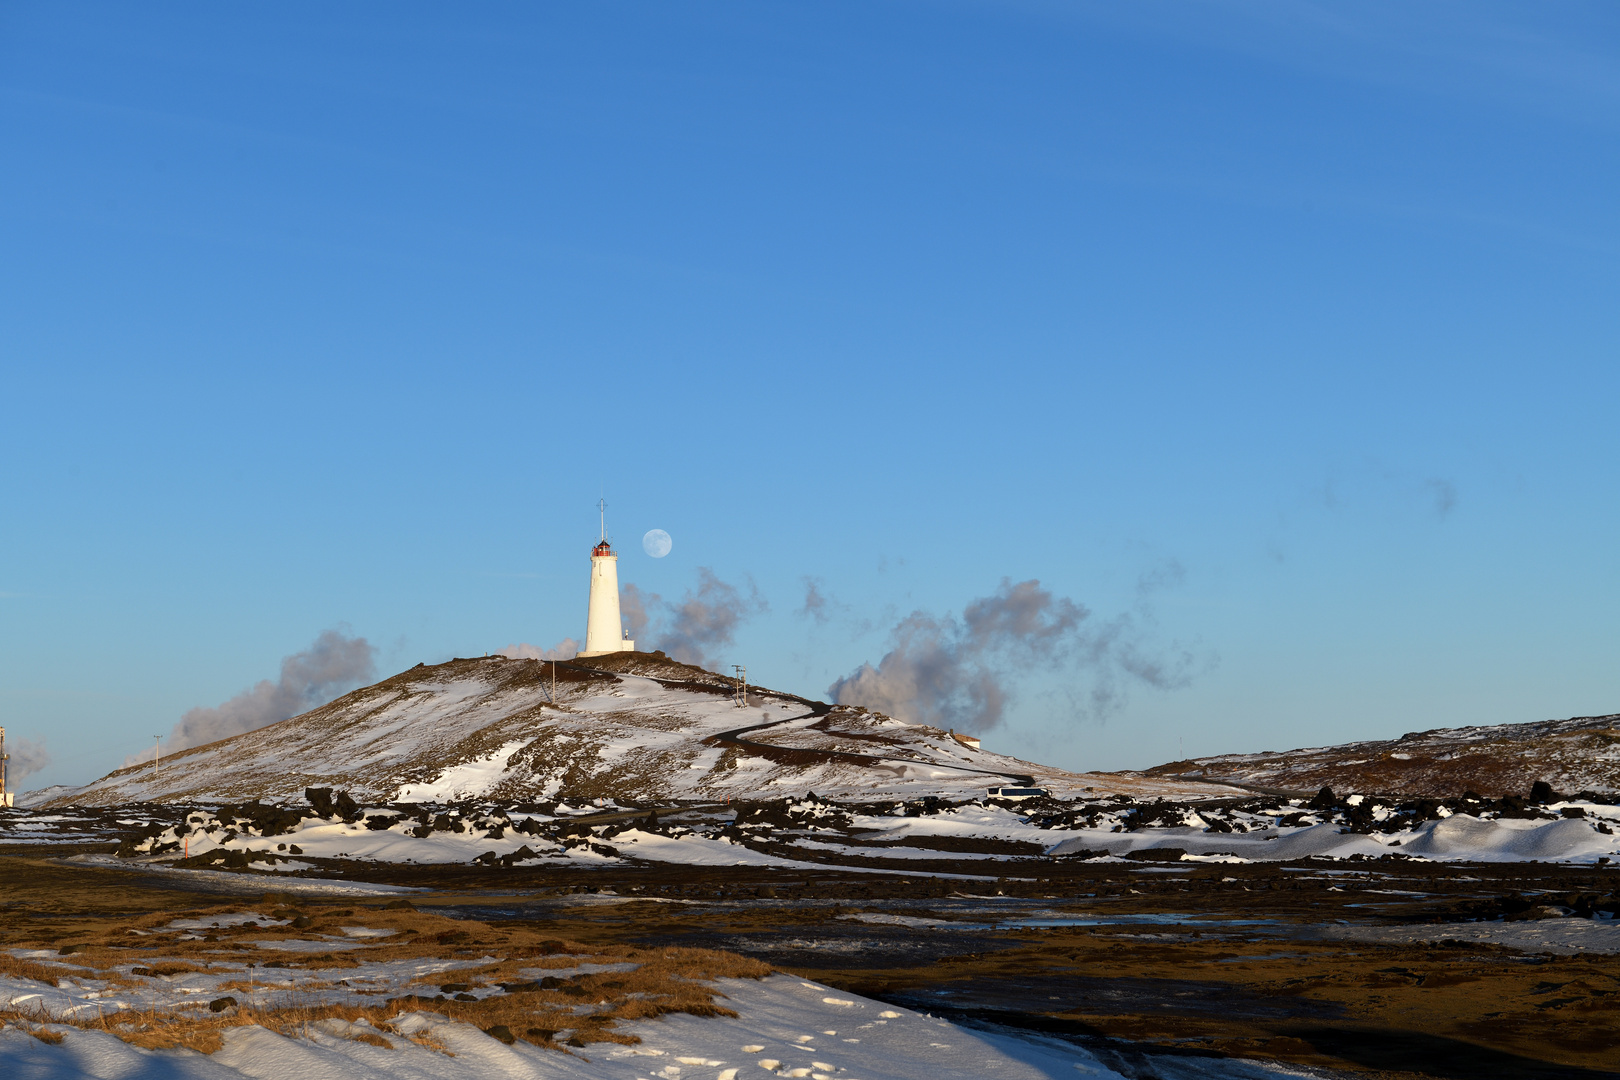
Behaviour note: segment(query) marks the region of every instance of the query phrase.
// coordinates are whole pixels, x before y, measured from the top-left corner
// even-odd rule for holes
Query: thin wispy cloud
[[[1573,121],[1613,127],[1620,100],[1620,73],[1613,64],[1606,35],[1593,29],[1592,8],[1447,2],[1425,3],[1369,2],[1352,5],[1248,0],[1207,0],[1196,5],[1034,4],[1030,6],[1065,22],[1100,23],[1175,40],[1187,46],[1226,53],[1332,80],[1415,91],[1456,101],[1513,106]]]
[[[1435,512],[1442,519],[1448,517],[1457,505],[1458,495],[1456,487],[1451,481],[1440,478],[1430,478],[1424,483],[1432,499]]]
[[[802,579],[805,589],[805,598],[803,604],[796,614],[822,624],[826,623],[830,617],[831,602],[824,592],[825,584],[819,579],[807,576]]]

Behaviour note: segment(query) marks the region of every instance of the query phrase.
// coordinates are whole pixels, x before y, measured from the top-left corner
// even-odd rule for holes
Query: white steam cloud
[[[265,680],[216,707],[197,707],[187,711],[165,741],[164,752],[171,752],[223,739],[272,724],[306,712],[375,678],[375,648],[363,637],[350,637],[335,629],[322,632],[309,649],[283,658],[278,681]],[[151,759],[150,751],[132,758],[127,764]]]
[[[1005,578],[996,593],[969,603],[959,618],[916,611],[899,622],[892,632],[893,646],[875,667],[867,662],[828,688],[834,702],[868,707],[909,721],[979,732],[1002,724],[1018,675],[1038,665],[1090,678],[1088,713],[1103,717],[1121,705],[1131,682],[1169,689],[1187,684],[1193,657],[1182,650],[1164,654],[1145,645],[1140,627],[1146,616],[1126,615],[1098,624],[1086,607],[1043,588],[1036,579],[1015,584]]]
[[[582,643],[568,636],[556,645],[545,649],[528,643],[510,644],[498,651],[499,655],[514,659],[557,660],[572,660],[582,648]]]
[[[737,587],[718,578],[709,567],[699,567],[699,585],[676,603],[667,602],[657,594],[645,592],[628,583],[621,592],[621,611],[626,627],[642,651],[660,649],[679,661],[712,670],[720,669],[719,651],[734,644],[737,631],[744,621],[768,610],[768,605],[751,580],[746,595]]]
[[[8,788],[20,783],[23,778],[43,770],[52,761],[43,739],[9,738],[4,746],[11,759],[6,764],[6,772]]]

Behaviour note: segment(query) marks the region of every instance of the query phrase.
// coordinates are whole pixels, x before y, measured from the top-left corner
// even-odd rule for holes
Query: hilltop
[[[1221,755],[1173,762],[1138,773],[1145,778],[1229,783],[1307,793],[1329,786],[1337,792],[1364,792],[1409,797],[1451,797],[1471,792],[1494,797],[1526,794],[1539,781],[1560,792],[1620,792],[1620,713],[1527,723],[1437,729],[1408,733],[1395,740],[1377,740],[1278,752]]]
[[[864,800],[981,794],[989,785],[1037,783],[1059,795],[1119,791],[1142,797],[1215,795],[1219,788],[1153,778],[1072,773],[969,747],[945,731],[858,708],[824,703],[764,688],[750,687],[746,706],[738,706],[734,680],[651,653],[623,653],[558,663],[495,656],[418,666],[281,723],[170,755],[159,764],[122,768],[84,787],[59,793],[49,805],[110,806],[136,802],[291,801],[310,787],[336,787],[373,802],[445,802],[470,799],[531,800],[565,797],[636,802],[754,799],[814,791],[825,796]]]

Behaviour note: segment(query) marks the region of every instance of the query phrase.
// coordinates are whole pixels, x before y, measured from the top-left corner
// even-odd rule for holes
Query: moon
[[[654,529],[647,532],[643,538],[642,545],[645,552],[653,558],[661,558],[669,554],[672,549],[672,539],[669,533],[661,529]]]

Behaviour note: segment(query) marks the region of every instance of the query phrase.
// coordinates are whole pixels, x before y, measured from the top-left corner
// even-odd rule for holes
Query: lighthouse
[[[616,555],[605,536],[605,502],[599,504],[602,516],[600,542],[592,549],[589,603],[585,647],[577,656],[588,657],[634,650],[634,642],[625,635],[622,629]]]

